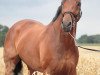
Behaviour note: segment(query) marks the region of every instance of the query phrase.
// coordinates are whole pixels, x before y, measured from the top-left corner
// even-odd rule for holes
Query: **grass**
[[[6,68],[4,68],[3,55],[3,48],[0,48],[0,75],[4,75],[4,69]]]
[[[95,52],[89,51],[82,49],[79,48],[79,53],[80,57],[79,58],[79,62],[77,68],[77,74],[80,75],[100,75],[100,51],[98,54],[98,52]],[[0,75],[4,75],[4,71],[5,67],[4,69],[3,55],[3,48],[0,48]],[[100,46],[96,45],[91,46],[93,45],[90,45],[86,46],[88,45],[84,45],[82,46],[95,49],[99,49],[100,50]],[[23,75],[28,75],[28,71],[26,65],[24,64],[23,74],[24,73]],[[40,75],[39,73],[38,75]]]
[[[88,43],[90,44],[86,43],[87,44],[78,43],[78,45],[85,46],[100,46],[100,43]]]
[[[79,48],[79,53],[80,57],[79,62],[77,67],[77,71],[78,75],[100,75],[100,52],[95,52],[89,51],[82,49]],[[96,49],[100,50],[100,46],[84,46],[84,47]]]

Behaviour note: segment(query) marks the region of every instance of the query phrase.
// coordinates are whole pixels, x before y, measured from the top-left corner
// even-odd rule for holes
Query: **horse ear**
[[[61,5],[63,5],[63,3],[67,0],[62,0]]]
[[[62,10],[62,5],[60,5],[57,10],[56,14],[52,21],[54,22],[58,17]]]
[[[63,4],[65,0],[62,0],[61,5]]]

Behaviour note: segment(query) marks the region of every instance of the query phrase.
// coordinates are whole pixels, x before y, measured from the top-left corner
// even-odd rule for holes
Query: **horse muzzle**
[[[62,26],[61,24],[63,30],[65,31],[63,32],[70,32],[72,28],[72,23],[70,22],[62,22]]]

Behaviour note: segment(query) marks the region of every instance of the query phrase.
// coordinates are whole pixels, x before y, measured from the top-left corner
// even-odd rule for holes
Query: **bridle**
[[[63,14],[62,13],[63,18],[65,14],[69,14],[71,16],[72,22],[72,27],[76,27],[75,26],[78,21],[77,17],[81,17],[82,15],[82,11],[80,11],[80,13],[76,15],[75,16],[72,12],[68,11],[66,12]],[[94,49],[83,47],[79,45],[77,45],[75,37],[69,32],[67,33],[74,39],[75,43],[76,46],[83,49],[96,52],[100,52],[100,50]],[[63,20],[62,23],[63,25]],[[67,36],[66,37],[67,39]]]
[[[64,17],[65,14],[69,14],[71,17],[72,23],[72,27],[75,27],[76,23],[77,21],[78,23],[78,19],[77,18],[79,14],[80,16],[79,17],[83,16],[82,15],[82,11],[80,11],[80,13],[76,15],[69,11],[67,13],[66,11],[63,15],[62,13],[63,17]],[[62,23],[63,25],[63,20]]]

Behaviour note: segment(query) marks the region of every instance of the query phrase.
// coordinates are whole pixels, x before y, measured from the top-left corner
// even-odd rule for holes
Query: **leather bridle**
[[[64,14],[62,14],[63,15],[63,18],[65,14],[69,14],[71,16],[71,20],[72,20],[72,27],[75,27],[77,21],[78,22],[78,19],[77,18],[78,18],[78,15],[80,17],[82,16],[82,12],[80,12],[79,14],[75,15],[71,12],[69,11],[64,13]],[[63,24],[63,21],[62,21],[62,24]],[[80,15],[80,16],[79,15]]]

